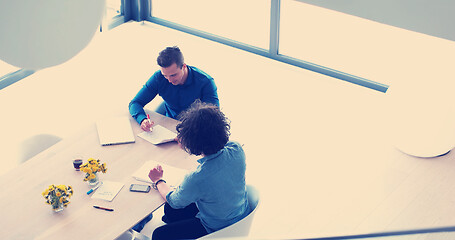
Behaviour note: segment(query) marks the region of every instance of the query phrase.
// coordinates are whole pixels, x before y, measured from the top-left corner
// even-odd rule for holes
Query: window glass
[[[194,0],[190,1],[182,0],[153,0],[152,5],[152,15],[159,18],[213,34],[247,44],[265,49],[269,48],[270,14],[270,10],[271,0],[232,0],[228,1],[216,0]]]
[[[106,0],[106,19],[110,19],[118,15],[121,15],[121,0]]]
[[[292,0],[281,0],[280,39],[279,53],[281,54],[361,77],[388,85],[393,78],[387,70],[391,52],[396,45],[403,44],[403,40],[390,38],[386,36],[400,36],[398,29],[362,18]]]
[[[21,68],[16,67],[5,62],[1,60],[0,61],[0,78],[5,75],[16,71],[20,69]]]

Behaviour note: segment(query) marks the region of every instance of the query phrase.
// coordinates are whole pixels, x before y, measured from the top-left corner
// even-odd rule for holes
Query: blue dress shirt
[[[129,111],[133,118],[140,124],[147,117],[143,109],[146,104],[147,104],[155,98],[157,94],[161,96],[165,102],[166,116],[176,119],[179,114],[186,109],[197,99],[199,99],[203,102],[210,103],[219,106],[219,101],[217,93],[217,88],[213,78],[201,70],[195,67],[187,65],[188,69],[188,75],[184,85],[173,85],[163,76],[160,70],[156,71],[132,100],[129,104]]]
[[[209,234],[210,233],[232,224],[244,218],[250,212],[247,198],[245,178],[246,165],[245,160],[245,154],[240,144],[236,142],[228,142],[223,149],[214,154],[206,156],[198,160],[200,164],[195,171],[186,175],[183,181],[177,189],[168,193],[166,199],[169,205],[175,209],[183,208],[194,202],[195,202],[200,212],[195,216],[200,219]]]

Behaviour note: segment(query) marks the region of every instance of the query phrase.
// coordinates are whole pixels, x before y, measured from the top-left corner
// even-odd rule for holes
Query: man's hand
[[[152,182],[156,182],[157,181],[163,177],[163,170],[161,166],[159,165],[156,166],[156,167],[150,170],[149,175],[148,175],[150,179]]]
[[[149,119],[145,118],[147,119],[144,119],[141,123],[141,129],[144,131],[152,131],[152,128],[154,124],[154,122]]]

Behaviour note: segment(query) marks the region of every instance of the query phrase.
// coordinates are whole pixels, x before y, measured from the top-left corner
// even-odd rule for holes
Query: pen
[[[150,118],[149,114],[147,114],[147,118],[151,126],[153,124]],[[150,127],[150,131],[152,131],[152,127]]]
[[[99,184],[95,187],[89,190],[86,194],[89,195],[90,194],[95,190],[102,185],[102,182],[99,183],[101,184]]]
[[[93,207],[99,209],[109,211],[114,211],[114,209],[102,207],[94,205]]]

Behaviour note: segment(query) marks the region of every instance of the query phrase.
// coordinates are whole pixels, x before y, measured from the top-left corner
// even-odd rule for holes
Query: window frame
[[[269,49],[264,49],[227,38],[176,23],[160,18],[153,16],[152,12],[153,6],[153,0],[139,0],[139,13],[132,14],[138,16],[148,16],[140,21],[144,20],[166,27],[190,34],[213,41],[233,47],[262,56],[281,62],[332,77],[365,87],[381,92],[385,93],[389,87],[388,85],[377,82],[351,74],[327,67],[303,60],[280,54],[279,52],[280,24],[280,13],[281,0],[271,0],[270,23],[270,32]],[[143,14],[145,10],[147,14]]]

